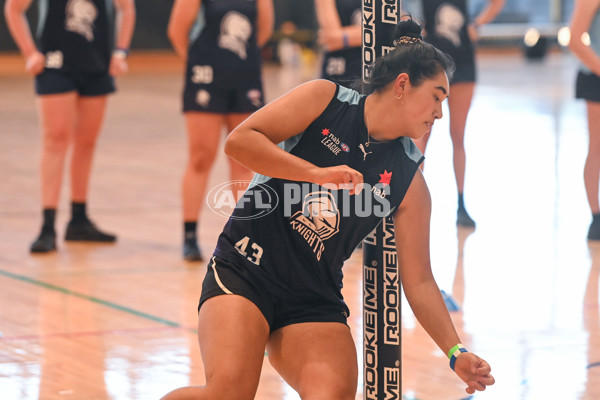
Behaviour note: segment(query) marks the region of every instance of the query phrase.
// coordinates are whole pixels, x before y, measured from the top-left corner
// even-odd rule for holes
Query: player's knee
[[[354,400],[356,395],[357,386],[356,385],[356,381],[350,379],[348,380],[329,380],[320,384],[307,385],[305,389],[300,391],[301,398],[304,400]]]
[[[68,148],[70,141],[70,132],[66,129],[59,127],[46,129],[43,142],[43,146],[46,151],[57,152],[64,151]]]
[[[245,391],[241,388],[230,385],[231,386],[225,387],[214,387],[207,391],[208,398],[213,398],[221,400],[253,400],[255,395],[255,391],[251,392]]]
[[[208,376],[205,388],[209,395],[208,398],[213,398],[221,400],[253,400],[258,386],[258,381],[254,379],[250,379],[247,375],[238,375],[237,377],[233,376]]]
[[[95,135],[80,135],[74,139],[74,145],[77,150],[84,151],[92,151],[95,147],[97,136]]]
[[[195,173],[203,173],[209,171],[213,164],[215,159],[215,155],[204,152],[205,153],[195,155],[190,158],[189,163],[189,169]]]

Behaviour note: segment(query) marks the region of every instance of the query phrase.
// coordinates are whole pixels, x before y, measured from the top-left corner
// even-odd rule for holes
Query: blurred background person
[[[581,65],[576,80],[575,91],[576,98],[586,100],[589,137],[588,152],[584,168],[584,180],[588,201],[593,217],[588,233],[588,240],[600,240],[600,210],[598,193],[599,189],[600,169],[600,0],[576,0],[570,24],[571,37],[569,45],[570,49],[579,60]],[[589,37],[589,44],[584,41],[584,37]]]
[[[26,71],[35,77],[35,87],[41,120],[42,146],[40,169],[43,222],[40,234],[30,247],[32,253],[45,253],[56,249],[55,220],[67,151],[72,147],[70,167],[71,199],[72,216],[67,226],[65,240],[78,241],[114,242],[117,236],[99,230],[88,218],[86,210],[89,181],[95,147],[104,117],[108,94],[115,91],[113,77],[128,72],[126,59],[135,23],[135,0],[56,0],[40,2],[46,12],[40,13],[38,34],[35,42],[25,15],[33,0],[8,0],[5,4],[5,16],[10,32],[26,61]],[[116,41],[113,47],[112,18],[113,2],[116,7],[115,26]]]
[[[168,36],[176,52],[186,63],[185,82],[183,94],[183,105],[188,141],[189,156],[183,179],[183,217],[184,229],[183,258],[190,261],[202,261],[202,254],[198,241],[198,221],[204,200],[210,171],[217,154],[223,127],[229,132],[264,104],[262,76],[261,47],[266,43],[273,31],[274,12],[272,0],[229,0],[213,1],[191,0],[175,0],[168,26]],[[249,181],[254,173],[232,159],[229,159],[231,181]]]
[[[324,49],[321,72],[321,77],[327,79],[344,86],[349,86],[356,80],[362,78],[362,61],[361,50],[362,42],[361,21],[362,4],[361,0],[315,0],[315,8],[318,24],[318,42]]]
[[[476,77],[475,52],[475,44],[478,39],[478,28],[492,21],[500,12],[504,4],[504,0],[488,0],[485,8],[471,21],[468,13],[466,0],[406,0],[407,9],[414,17],[424,23],[425,40],[453,57],[456,64],[456,70],[451,80],[450,90],[451,94],[448,99],[450,134],[453,145],[453,163],[458,194],[457,224],[466,227],[475,227],[475,221],[471,218],[466,209],[464,199],[464,187],[466,164],[464,141],[466,123],[474,92]],[[427,133],[422,139],[416,141],[417,146],[424,154],[431,133]]]

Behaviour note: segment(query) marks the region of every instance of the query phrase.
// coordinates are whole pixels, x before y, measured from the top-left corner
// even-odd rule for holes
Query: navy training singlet
[[[426,36],[425,41],[431,44],[452,56],[456,65],[457,74],[459,74],[464,65],[470,67],[474,64],[474,47],[468,34],[469,18],[467,10],[466,0],[423,0],[423,6]]]
[[[113,35],[111,18],[113,10],[112,0],[38,0],[39,16],[37,35],[38,49],[46,56],[46,68],[70,72],[97,73],[104,73],[108,71],[111,56]]]
[[[368,138],[364,120],[364,103],[366,97],[351,89],[337,86],[336,93],[322,114],[303,132],[279,144],[283,149],[320,167],[347,165],[363,174],[366,189],[359,195],[350,196],[347,190],[329,190],[319,185],[272,178],[257,174],[232,214],[219,238],[214,254],[218,257],[245,267],[275,295],[289,298],[326,297],[330,300],[343,301],[341,295],[343,262],[348,259],[359,242],[366,236],[387,216],[391,215],[403,199],[423,157],[410,138],[403,137],[387,142],[372,141],[367,148]]]
[[[207,71],[209,67],[210,82],[202,83],[218,83],[234,87],[238,80],[244,80],[248,77],[253,78],[260,74],[261,63],[260,50],[257,44],[256,28],[257,18],[257,11],[256,0],[204,0],[202,4],[197,20],[190,33],[190,45],[188,51],[188,68],[195,66],[201,66],[200,70]]]

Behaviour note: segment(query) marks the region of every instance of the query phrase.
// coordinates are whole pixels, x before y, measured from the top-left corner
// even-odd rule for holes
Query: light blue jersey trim
[[[105,1],[106,12],[107,18],[109,21],[113,17],[113,13],[114,9],[113,1]],[[109,23],[109,27],[113,25]],[[116,38],[115,39],[116,41]]]
[[[288,139],[276,145],[281,148],[288,153],[297,145],[304,133],[303,132]],[[248,187],[248,190],[260,184],[264,183],[268,181],[273,178],[263,175],[256,173]]]
[[[416,163],[418,163],[421,159],[423,156],[422,152],[419,149],[409,137],[401,137],[399,139],[403,145],[405,152],[410,159]]]
[[[47,19],[48,9],[48,0],[40,0],[38,4],[38,16],[37,37],[41,38],[42,35],[44,30]]]
[[[361,96],[359,93],[354,90],[341,86],[339,86],[338,94],[337,95],[337,99],[342,102],[346,102],[352,105],[356,105],[359,103]]]
[[[118,39],[118,35],[115,28],[117,22],[115,18],[115,11],[113,1],[105,1],[106,18],[107,18],[106,25],[109,32],[109,37],[111,37],[112,41],[109,45],[111,49],[116,48],[116,44]]]
[[[195,22],[191,30],[190,29],[189,42],[190,44],[194,42],[200,35],[206,24],[205,14],[205,10],[204,5],[202,5]]]

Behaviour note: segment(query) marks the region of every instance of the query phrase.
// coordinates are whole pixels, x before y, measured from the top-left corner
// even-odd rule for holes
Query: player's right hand
[[[350,190],[350,194],[359,194],[363,187],[363,175],[359,172],[345,165],[321,168],[317,168],[313,171],[314,177],[311,182],[313,182],[326,187]]]
[[[26,63],[25,68],[28,73],[34,76],[40,74],[44,70],[45,64],[45,57],[40,51],[36,51],[26,58]]]
[[[472,394],[476,391],[481,391],[485,390],[487,386],[491,386],[495,383],[495,379],[491,374],[491,366],[484,360],[472,353],[466,352],[468,353],[461,353],[456,360],[455,371],[457,375],[469,386],[465,389],[468,394]]]

